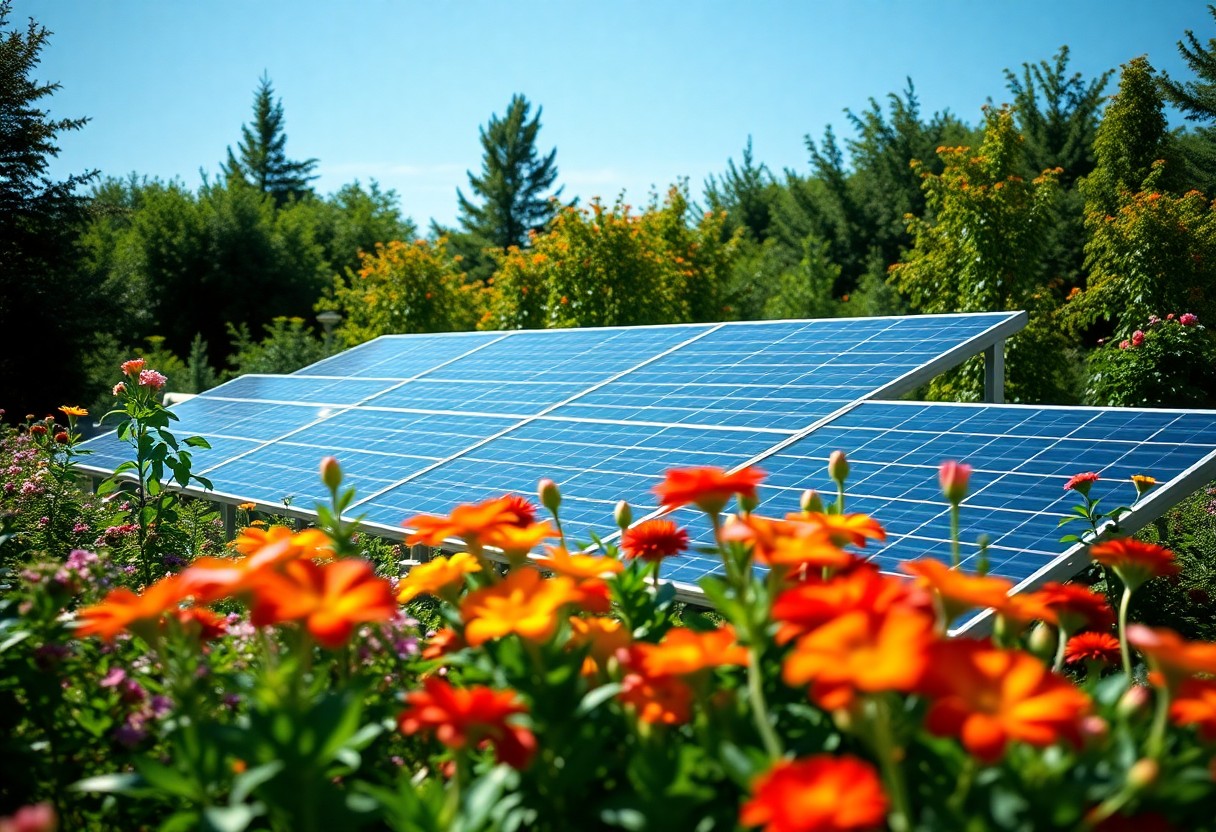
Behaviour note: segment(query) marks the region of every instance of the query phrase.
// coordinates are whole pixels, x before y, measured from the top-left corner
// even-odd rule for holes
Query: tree
[[[757,165],[753,158],[752,141],[750,135],[742,154],[742,164],[737,166],[733,159],[729,159],[726,172],[719,179],[711,175],[705,184],[705,195],[711,210],[726,210],[728,217],[728,227],[732,233],[736,228],[743,228],[749,239],[763,243],[770,235],[773,206],[779,189],[767,167],[762,163]]]
[[[461,225],[467,239],[462,246],[467,256],[477,253],[468,249],[470,243],[478,248],[489,246],[504,251],[511,246],[526,246],[529,232],[541,231],[556,213],[556,199],[563,189],[548,194],[559,174],[555,163],[556,147],[543,157],[539,155],[536,144],[542,108],[538,108],[535,117],[529,119],[530,105],[524,96],[517,94],[512,98],[504,117],[492,116],[487,126],[480,130],[480,139],[484,152],[480,176],[468,171],[469,186],[476,203],[457,189]]]
[[[1200,124],[1196,131],[1184,134],[1181,138],[1181,150],[1190,168],[1189,179],[1208,194],[1216,190],[1216,38],[1210,38],[1205,46],[1191,30],[1186,30],[1184,40],[1178,43],[1178,51],[1197,78],[1183,82],[1169,77],[1167,73],[1162,73],[1159,81],[1161,92],[1165,99],[1183,112],[1188,120]],[[1209,14],[1216,19],[1216,6],[1208,5]]]
[[[300,162],[288,159],[285,150],[287,136],[284,130],[284,117],[281,99],[275,100],[270,79],[264,73],[254,97],[254,117],[252,123],[242,126],[242,140],[238,147],[239,159],[229,146],[227,160],[222,167],[228,179],[242,181],[273,197],[277,205],[281,206],[291,199],[296,199],[312,193],[309,182],[317,177],[313,172],[318,162],[314,157]]]
[[[51,33],[31,19],[24,29],[8,26],[12,2],[0,0],[0,332],[4,342],[0,352],[0,405],[19,417],[30,411],[44,412],[79,396],[84,378],[80,356],[104,306],[74,267],[73,243],[84,216],[85,200],[75,192],[97,174],[92,171],[57,181],[46,175],[50,159],[58,154],[57,134],[81,129],[88,119],[52,119],[42,105],[60,86],[36,81],[31,77]]]
[[[942,174],[924,173],[926,216],[908,218],[915,244],[902,261],[891,268],[891,279],[916,311],[928,313],[983,312],[1024,309],[1032,314],[1027,329],[1009,342],[1006,355],[1009,398],[1016,401],[1057,401],[1069,397],[1068,379],[1061,374],[1061,356],[1066,346],[1053,319],[1056,303],[1041,285],[1041,261],[1059,169],[1048,170],[1031,181],[1021,175],[1024,168],[1021,140],[1009,109],[988,109],[984,138],[978,149],[962,146],[939,148]],[[983,390],[979,363],[970,362],[962,368],[935,381],[930,392],[942,398],[978,399]]]

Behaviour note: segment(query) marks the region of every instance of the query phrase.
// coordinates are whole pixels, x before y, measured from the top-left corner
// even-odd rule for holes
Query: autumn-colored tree
[[[502,256],[492,281],[489,304],[480,326],[493,329],[650,324],[723,319],[731,314],[722,304],[722,286],[739,234],[723,237],[724,212],[711,212],[692,223],[686,192],[673,186],[662,205],[653,204],[640,214],[620,200],[609,207],[596,198],[585,208],[563,208],[545,234],[533,234],[529,248],[512,247]]]
[[[926,313],[979,312],[1025,309],[1031,313],[1030,325],[1006,346],[1007,394],[1012,400],[1031,401],[1058,400],[1069,396],[1060,358],[1066,347],[1053,320],[1056,303],[1042,283],[1042,261],[1046,229],[1057,187],[1058,168],[1047,171],[1029,181],[1020,174],[1024,167],[1022,140],[1008,108],[986,110],[984,139],[977,150],[962,145],[937,149],[944,166],[941,174],[923,173],[927,209],[925,217],[910,216],[907,221],[915,243],[902,262],[891,267],[891,281],[906,297],[914,311]],[[977,400],[983,392],[981,365],[975,360],[935,381],[930,393],[938,397]]]
[[[333,289],[333,306],[344,316],[335,334],[341,342],[351,346],[385,334],[454,331],[472,329],[476,319],[477,290],[465,282],[459,257],[449,254],[446,238],[432,242],[420,239],[412,243],[393,241],[386,244],[377,243],[373,252],[361,254],[361,266],[358,272],[336,277]]]

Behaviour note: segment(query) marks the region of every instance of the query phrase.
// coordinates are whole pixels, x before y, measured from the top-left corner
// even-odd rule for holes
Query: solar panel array
[[[874,513],[892,535],[875,557],[884,569],[912,556],[948,554],[948,523],[936,482],[937,465],[944,459],[968,460],[976,469],[963,516],[965,540],[989,533],[993,571],[1019,581],[1034,578],[1065,553],[1055,522],[1069,507],[1061,483],[1078,470],[1102,470],[1106,481],[1146,472],[1163,482],[1210,474],[1216,451],[1216,418],[1206,413],[877,402],[909,392],[942,371],[1000,342],[1024,326],[1025,313],[978,314],[399,336],[385,336],[285,376],[243,376],[175,407],[178,435],[201,434],[214,446],[196,455],[196,470],[214,482],[213,497],[306,513],[325,496],[315,471],[321,456],[336,454],[361,500],[353,507],[376,529],[399,531],[402,520],[416,513],[445,513],[457,504],[512,492],[530,494],[540,476],[551,476],[563,486],[563,524],[575,535],[608,530],[615,501],[629,499],[639,517],[657,509],[651,489],[668,467],[706,465],[732,468],[756,462],[769,471],[765,513],[795,511],[799,492],[809,486],[830,492],[825,463],[830,450],[847,450],[852,462],[848,509]],[[129,456],[111,433],[89,442],[88,468],[107,473]],[[669,577],[691,583],[718,565],[692,554],[668,566]],[[699,518],[681,514],[697,532]]]

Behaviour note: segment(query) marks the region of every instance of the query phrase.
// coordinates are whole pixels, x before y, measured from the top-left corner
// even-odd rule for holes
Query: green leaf
[[[234,805],[225,807],[208,807],[203,812],[203,824],[202,829],[208,832],[243,832],[255,818],[257,814],[252,807],[244,805]]]
[[[191,436],[184,440],[184,443],[188,446],[198,448],[210,449],[212,447],[206,439],[200,436]]]
[[[244,803],[252,792],[260,786],[274,778],[286,766],[280,759],[247,770],[234,779],[230,797],[230,801],[235,804]]]
[[[86,778],[77,782],[68,787],[74,791],[97,793],[106,793],[130,795],[148,794],[149,790],[145,786],[143,779],[137,773],[112,773]]]
[[[137,771],[148,784],[163,792],[192,800],[200,800],[203,796],[198,794],[196,785],[189,780],[180,772],[168,766],[146,759],[137,759],[134,764]]]
[[[601,705],[615,697],[621,689],[621,685],[617,682],[603,685],[588,692],[579,703],[574,713],[574,717],[583,717],[589,714]]]

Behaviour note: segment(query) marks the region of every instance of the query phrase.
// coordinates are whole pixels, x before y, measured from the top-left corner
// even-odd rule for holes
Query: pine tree
[[[711,175],[705,184],[705,195],[711,209],[728,211],[729,229],[743,228],[750,239],[761,243],[771,235],[770,227],[773,221],[773,204],[777,197],[778,189],[766,165],[755,163],[752,146],[752,139],[750,135],[742,154],[742,163],[737,166],[733,159],[728,160],[727,169],[720,179]]]
[[[60,86],[31,79],[50,32],[31,19],[25,28],[8,26],[12,2],[0,0],[0,392],[4,396],[0,404],[19,418],[27,412],[41,413],[80,395],[83,378],[79,356],[96,324],[98,302],[75,268],[73,245],[84,211],[85,200],[75,190],[97,175],[91,172],[56,181],[46,175],[50,159],[58,154],[57,134],[82,128],[88,119],[51,119],[42,105]]]
[[[1216,190],[1216,38],[1209,38],[1205,47],[1191,30],[1186,30],[1184,40],[1178,43],[1178,49],[1184,60],[1198,78],[1180,83],[1163,72],[1159,81],[1161,93],[1166,100],[1183,112],[1188,120],[1199,123],[1198,129],[1181,135],[1180,148],[1189,167],[1188,178],[1201,189],[1210,194]],[[1208,12],[1216,20],[1216,6],[1208,5]]]
[[[517,94],[512,98],[504,117],[492,116],[487,126],[480,130],[480,140],[484,150],[481,175],[468,172],[470,192],[481,201],[475,204],[458,189],[461,226],[466,234],[488,246],[503,249],[526,244],[528,232],[544,229],[556,212],[556,199],[563,189],[548,194],[557,178],[556,148],[543,157],[539,155],[536,144],[542,108],[538,108],[534,118],[529,119],[530,105],[525,96]]]
[[[239,159],[229,146],[227,162],[222,165],[225,175],[231,180],[240,180],[273,197],[277,205],[313,193],[308,183],[318,177],[313,172],[318,162],[314,157],[300,162],[288,159],[285,151],[286,139],[282,101],[275,99],[270,79],[264,73],[254,97],[254,117],[252,122],[242,127],[242,140],[238,147]]]

